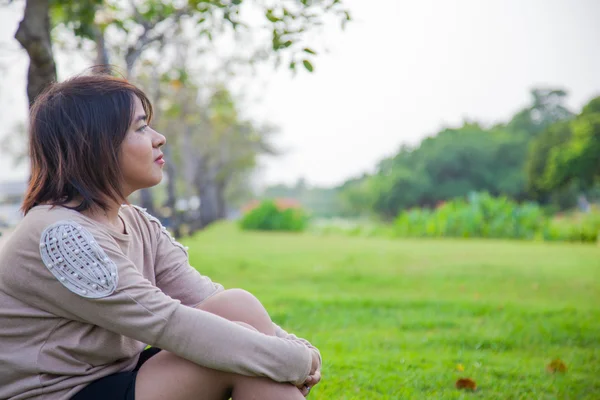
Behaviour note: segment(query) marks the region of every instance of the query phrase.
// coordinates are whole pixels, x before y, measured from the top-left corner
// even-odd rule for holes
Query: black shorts
[[[141,366],[149,359],[161,351],[161,349],[152,347],[143,351],[136,366],[132,371],[116,373],[105,377],[93,382],[72,397],[71,400],[135,400],[135,385],[137,374]]]

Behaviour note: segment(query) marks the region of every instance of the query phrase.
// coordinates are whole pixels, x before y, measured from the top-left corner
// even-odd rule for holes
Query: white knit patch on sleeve
[[[147,210],[136,205],[132,206],[137,209],[145,218],[154,223],[158,224],[161,230],[162,234],[166,235],[172,243],[176,246],[180,248],[187,254],[188,247],[183,245],[176,240],[157,218],[148,213]]]
[[[90,298],[102,298],[108,296],[114,292],[118,283],[117,266],[106,254],[102,248],[94,239],[93,235],[87,230],[73,221],[60,221],[46,228],[41,235],[40,252],[43,262],[52,274],[69,290],[83,297]]]

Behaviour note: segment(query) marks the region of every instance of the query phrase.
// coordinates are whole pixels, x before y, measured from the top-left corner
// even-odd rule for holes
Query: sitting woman
[[[0,399],[88,400],[92,399],[131,400],[302,399],[320,379],[321,358],[318,350],[308,342],[288,333],[273,323],[261,303],[250,293],[237,289],[226,290],[189,266],[187,250],[174,240],[158,220],[137,207],[128,204],[126,199],[136,190],[153,186],[161,182],[165,162],[161,150],[166,138],[149,127],[153,108],[143,92],[125,80],[100,75],[76,77],[53,85],[38,97],[31,109],[29,137],[31,164],[31,177],[22,208],[26,215],[0,250]]]

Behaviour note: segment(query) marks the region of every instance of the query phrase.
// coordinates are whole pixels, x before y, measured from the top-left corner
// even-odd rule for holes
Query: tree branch
[[[37,96],[47,85],[56,80],[56,66],[54,61],[50,35],[49,6],[49,0],[27,0],[23,18],[15,34],[15,38],[28,53],[30,60],[27,91],[30,106]]]
[[[160,33],[154,32],[158,28],[159,23],[164,22],[170,19],[175,23],[179,22],[180,18],[190,13],[190,7],[184,7],[176,12],[171,16],[161,18],[156,22],[151,22],[144,19],[132,0],[130,0],[130,4],[133,9],[135,21],[143,27],[143,31],[140,35],[128,49],[125,57],[127,68],[127,76],[130,77],[132,73],[135,63],[146,48],[151,44],[157,42],[162,42],[165,40],[166,36],[164,32]]]
[[[134,20],[138,23],[144,28],[144,32],[148,31],[148,30],[153,28],[149,22],[145,19],[144,18],[139,11],[134,2],[134,0],[129,0],[129,3],[132,8],[134,15]]]

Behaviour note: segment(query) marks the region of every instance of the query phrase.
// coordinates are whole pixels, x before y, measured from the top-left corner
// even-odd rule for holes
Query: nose
[[[166,144],[166,137],[163,135],[155,131],[154,132],[154,138],[153,143],[154,147],[158,148]]]

